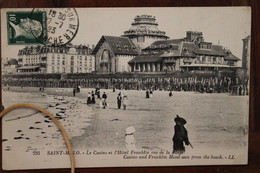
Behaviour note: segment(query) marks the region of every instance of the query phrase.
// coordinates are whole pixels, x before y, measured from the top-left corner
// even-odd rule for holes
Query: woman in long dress
[[[95,95],[93,91],[92,90],[91,96],[92,94],[92,101],[91,99],[92,104],[93,104],[97,103],[95,101]]]
[[[184,142],[186,146],[190,144],[188,137],[188,133],[185,127],[183,126],[186,124],[186,120],[184,118],[180,117],[179,118],[178,114],[174,120],[176,124],[174,127],[174,135],[172,141],[173,139],[173,154],[183,154],[185,151]]]
[[[128,103],[128,99],[127,95],[124,95],[123,93],[123,108],[125,111]]]

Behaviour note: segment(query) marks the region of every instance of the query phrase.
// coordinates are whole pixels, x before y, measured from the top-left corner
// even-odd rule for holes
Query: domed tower
[[[129,30],[125,31],[123,37],[127,37],[131,39],[133,43],[137,46],[138,49],[143,49],[150,45],[155,41],[160,40],[167,40],[169,37],[165,35],[165,31],[161,31],[157,28],[158,24],[157,24],[155,16],[147,15],[140,15],[136,16],[133,23],[131,24],[132,26]]]

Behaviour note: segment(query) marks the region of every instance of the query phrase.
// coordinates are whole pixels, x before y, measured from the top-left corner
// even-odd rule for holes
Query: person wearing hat
[[[174,135],[172,139],[173,141],[173,154],[183,154],[185,151],[184,142],[185,144],[186,145],[190,145],[190,143],[188,137],[188,133],[185,127],[183,126],[187,123],[185,119],[176,115],[175,119],[174,120],[176,124],[174,127]]]
[[[121,93],[120,91],[117,97],[117,101],[118,109],[121,109],[121,105],[122,99]]]
[[[125,131],[125,144],[127,149],[130,150],[136,150],[135,142],[136,143],[134,136],[135,128],[132,126],[129,127],[127,127]]]

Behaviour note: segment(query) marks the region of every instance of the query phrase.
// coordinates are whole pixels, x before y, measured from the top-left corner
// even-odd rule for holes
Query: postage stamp
[[[43,11],[34,13],[34,15],[31,15],[31,11],[18,11],[20,12],[14,11],[16,12],[7,12],[7,17],[8,43],[9,45],[28,44],[33,44],[41,42],[42,43],[46,43],[47,39],[47,21],[46,12]]]
[[[59,46],[64,45],[72,41],[73,39],[76,35],[78,31],[79,25],[79,20],[78,15],[76,9],[72,8],[34,8],[32,12],[32,16],[33,16],[39,12],[45,11],[47,15],[47,28],[48,36],[47,41],[42,44],[48,43],[46,44],[51,45]]]

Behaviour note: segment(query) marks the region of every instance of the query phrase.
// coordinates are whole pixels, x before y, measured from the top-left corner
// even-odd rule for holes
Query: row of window
[[[87,68],[88,67],[82,68],[77,68],[77,71],[74,71],[74,67],[70,67],[70,73],[76,73],[74,72],[78,73],[91,72],[92,70],[92,68],[91,67]],[[64,73],[66,72],[66,68],[65,67],[61,67],[57,66],[55,71],[55,66],[52,66],[51,68],[51,72],[54,73]]]
[[[78,58],[81,62],[83,60],[88,61],[86,60],[92,61],[92,57],[89,57],[89,58],[86,56],[84,56],[84,59],[82,56],[78,56]],[[54,60],[55,59],[55,55],[53,53],[52,55],[52,59]],[[70,59],[71,61],[74,60],[74,56],[71,56]],[[57,59],[60,59],[60,55],[57,55]],[[62,58],[65,59],[65,55],[63,55]]]

